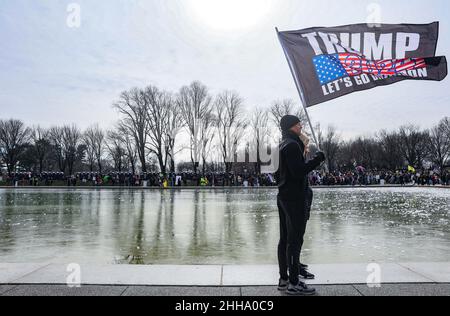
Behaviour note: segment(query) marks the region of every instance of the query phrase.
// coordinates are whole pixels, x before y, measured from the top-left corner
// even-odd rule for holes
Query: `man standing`
[[[298,117],[288,115],[281,119],[280,123],[283,134],[283,139],[280,145],[280,165],[278,173],[279,183],[278,205],[280,220],[280,240],[278,248],[278,257],[280,272],[279,290],[285,291],[290,295],[315,295],[315,289],[307,287],[307,285],[299,280],[299,275],[300,269],[299,264],[300,254],[303,243],[303,239],[306,227],[307,217],[306,203],[307,199],[307,175],[325,161],[325,155],[320,151],[312,161],[305,162],[304,154],[304,146],[299,137],[303,129]]]

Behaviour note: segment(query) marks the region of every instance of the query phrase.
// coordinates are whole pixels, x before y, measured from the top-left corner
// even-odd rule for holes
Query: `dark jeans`
[[[289,279],[291,284],[298,284],[299,280],[299,265],[300,255],[307,223],[306,218],[305,209],[300,202],[277,199],[278,205],[280,221],[280,241],[278,247],[278,257],[280,273],[280,277],[285,280]]]

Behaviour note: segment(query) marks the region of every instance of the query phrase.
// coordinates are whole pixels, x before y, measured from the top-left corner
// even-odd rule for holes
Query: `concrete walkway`
[[[0,263],[0,284],[36,284],[65,285],[69,279],[73,276],[73,272],[79,269],[80,283],[86,285],[135,286],[188,286],[219,287],[272,286],[278,281],[278,267],[274,265],[237,266],[227,265],[200,265],[196,266],[154,265],[86,265],[72,266],[60,264],[40,264]],[[423,284],[450,283],[450,263],[445,262],[441,263],[388,263],[377,266],[368,266],[368,264],[325,264],[311,265],[310,270],[317,275],[317,279],[307,283],[314,285],[339,285],[366,284],[369,276],[375,271],[379,270],[380,283],[387,284]]]
[[[222,296],[235,297],[241,296],[248,297],[286,296],[286,294],[279,292],[275,286],[241,287],[167,287],[145,286],[102,286],[84,285],[78,288],[70,288],[65,285],[0,285],[0,296],[169,296],[218,297]],[[366,285],[322,285],[314,286],[317,291],[317,296],[450,296],[450,284],[384,284],[378,288],[370,288]]]
[[[57,264],[15,264],[0,263],[0,295],[11,296],[133,296],[279,296],[284,294],[277,291],[276,286],[278,275],[277,266],[272,265],[262,266],[229,266],[225,265],[183,266],[174,266],[96,265],[79,265],[81,282],[79,287],[68,287],[66,282],[72,280],[73,266]],[[367,279],[374,270],[366,264],[311,265],[311,271],[317,274],[318,279],[306,282],[316,288],[319,296],[392,296],[396,295],[409,296],[450,296],[450,263],[400,263],[398,264],[380,264],[379,269],[381,280],[380,287],[371,288],[367,284]]]

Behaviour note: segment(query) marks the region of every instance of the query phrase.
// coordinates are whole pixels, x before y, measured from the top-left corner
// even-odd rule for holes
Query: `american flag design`
[[[370,74],[380,76],[394,76],[402,74],[406,71],[420,69],[426,67],[426,62],[424,58],[389,59],[374,61],[366,59],[360,55],[352,53],[339,53],[341,54],[323,55],[314,57],[313,61],[319,81],[322,85],[343,77],[354,76],[365,74]]]

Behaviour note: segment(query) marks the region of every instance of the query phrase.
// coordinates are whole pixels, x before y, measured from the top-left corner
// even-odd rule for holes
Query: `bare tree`
[[[349,170],[353,169],[356,160],[355,155],[353,151],[353,142],[354,141],[351,140],[347,141],[343,141],[341,144],[337,157],[338,163],[337,161],[338,166],[344,170]]]
[[[102,159],[104,154],[105,144],[105,134],[100,128],[97,123],[96,125],[90,127],[84,132],[83,137],[83,141],[86,146],[86,150],[88,161],[90,165],[90,171],[93,172],[93,165],[96,161],[99,173],[102,173]]]
[[[219,142],[223,160],[226,167],[226,171],[230,173],[235,156],[237,153],[238,145],[244,134],[246,128],[247,122],[244,118],[242,110],[243,104],[242,98],[235,92],[225,91],[217,97],[215,104],[216,109],[218,134]]]
[[[124,161],[126,156],[126,149],[124,146],[124,140],[122,135],[117,131],[111,130],[107,132],[107,139],[106,146],[108,153],[112,160],[114,164],[114,170],[118,172],[123,172]]]
[[[82,134],[78,127],[74,125],[69,126],[67,125],[62,128],[63,132],[63,146],[65,153],[65,157],[67,164],[69,175],[72,175],[74,170],[74,166],[79,156],[78,153],[78,147],[80,144]]]
[[[174,100],[171,94],[165,91],[161,91],[156,87],[150,86],[145,89],[144,96],[147,109],[147,117],[149,126],[148,133],[148,141],[147,148],[151,153],[155,155],[158,161],[160,170],[162,173],[166,173],[168,161],[170,154],[171,141],[174,145],[176,135],[175,131],[172,131],[169,123],[173,124],[174,114],[172,113]]]
[[[301,107],[296,105],[295,101],[291,99],[287,99],[283,100],[279,100],[274,102],[270,108],[271,118],[276,127],[281,131],[280,123],[282,118],[286,115],[294,115],[298,117],[305,128],[307,127],[308,120],[304,111]]]
[[[66,154],[64,144],[64,132],[62,127],[52,127],[49,131],[49,138],[52,149],[52,159],[56,161],[58,168],[61,172],[65,172],[67,167],[67,163],[65,155]]]
[[[175,152],[176,138],[180,132],[183,126],[183,122],[179,111],[177,106],[177,102],[172,99],[169,106],[167,120],[166,141],[165,139],[166,147],[166,151],[168,155],[169,162],[170,172],[175,173],[175,156],[178,152]]]
[[[365,167],[366,168],[372,169],[376,168],[379,163],[380,159],[379,160],[380,151],[379,145],[376,140],[372,138],[359,137],[354,141],[352,142],[350,150],[353,152],[355,161],[356,163]]]
[[[261,149],[264,145],[268,145],[268,139],[270,132],[268,124],[269,119],[269,115],[268,110],[257,107],[253,111],[250,123],[251,133],[251,140],[252,146],[250,146],[251,150],[255,152],[256,156],[255,169],[258,174],[261,173]]]
[[[429,158],[435,165],[439,166],[440,170],[443,170],[447,162],[450,157],[450,138],[448,132],[450,126],[450,122],[449,118],[445,118],[440,121],[438,125],[431,129],[429,133],[429,140],[428,144],[429,154]]]
[[[450,141],[450,117],[446,117],[440,122],[443,124],[443,128],[446,139]],[[448,160],[445,167],[447,168],[450,167],[450,158],[449,161]]]
[[[2,158],[6,165],[9,176],[14,172],[17,164],[21,156],[24,152],[26,144],[29,140],[30,133],[30,129],[26,127],[22,121],[12,119],[5,121],[0,119],[0,154]]]
[[[338,153],[340,148],[341,143],[341,139],[339,135],[338,135],[334,126],[328,126],[327,132],[325,136],[320,128],[320,124],[317,125],[319,147],[323,150],[326,156],[327,161],[327,165],[330,171],[334,171],[338,167],[337,164]]]
[[[202,170],[203,174],[206,172],[207,162],[207,158],[210,153],[216,133],[215,124],[216,126],[216,116],[211,112],[206,114],[202,120],[200,133],[201,145]]]
[[[442,119],[441,124],[443,125],[443,129],[446,136],[446,137],[450,139],[450,117],[444,117],[446,118]]]
[[[195,81],[189,86],[182,87],[179,93],[177,100],[178,107],[181,113],[181,116],[189,133],[191,146],[190,147],[190,151],[191,161],[193,165],[194,172],[197,172],[198,166],[200,161],[200,157],[202,152],[201,148],[206,141],[207,135],[202,132],[204,125],[205,124],[210,123],[210,119],[213,108],[212,98],[209,94],[207,87],[198,81]],[[209,121],[206,123],[203,120]]]
[[[85,152],[86,154],[86,159],[88,166],[89,164],[89,169],[91,173],[94,171],[94,167],[96,159],[95,151],[95,147],[93,138],[95,137],[92,128],[88,128],[90,129],[86,130],[83,136],[83,142],[85,146],[86,150]]]
[[[134,175],[136,172],[136,165],[138,158],[138,153],[134,139],[134,138],[127,125],[122,122],[118,122],[117,128],[118,136],[120,141],[123,145],[126,150],[125,154],[126,156],[128,165],[131,167],[131,171]]]
[[[36,156],[36,159],[38,163],[39,173],[43,173],[44,163],[47,159],[49,155],[51,145],[49,139],[49,131],[39,126],[32,128],[31,133],[31,139],[33,140],[33,144],[34,152]]]
[[[389,132],[383,129],[377,136],[378,141],[381,147],[380,158],[381,167],[390,169],[391,170],[395,170],[401,168],[404,164],[405,160],[400,149],[400,136],[398,132]]]
[[[422,132],[418,126],[412,125],[401,126],[399,132],[399,148],[404,158],[410,166],[422,168],[423,164],[423,161],[427,154],[428,148],[427,144],[428,132]]]
[[[123,116],[121,124],[126,130],[127,134],[132,135],[138,154],[142,169],[142,172],[147,172],[146,157],[147,159],[147,150],[148,136],[150,133],[150,123],[148,119],[148,110],[145,96],[143,91],[136,88],[129,90],[122,93],[118,101],[112,106]]]

